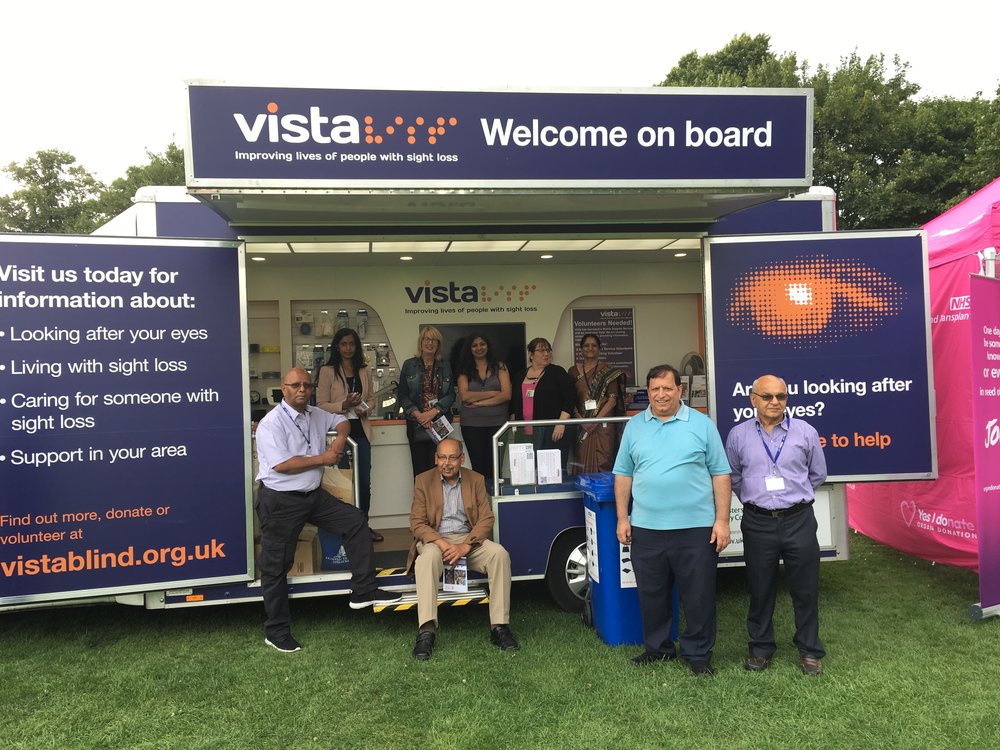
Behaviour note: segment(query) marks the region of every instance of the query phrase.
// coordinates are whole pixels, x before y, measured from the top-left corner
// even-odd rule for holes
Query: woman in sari
[[[579,340],[583,361],[570,369],[569,376],[574,382],[577,402],[574,417],[583,418],[622,416],[625,412],[625,373],[600,359],[601,344],[597,334],[586,334]],[[611,471],[616,456],[618,424],[587,423],[580,426],[576,455],[582,473],[604,472]]]

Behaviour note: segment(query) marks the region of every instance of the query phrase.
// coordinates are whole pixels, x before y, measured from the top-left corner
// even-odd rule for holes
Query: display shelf
[[[257,301],[248,303],[247,321],[249,386],[252,409],[271,409],[276,402],[273,398],[272,390],[280,388],[282,372],[282,359],[281,355],[278,305],[277,301]]]

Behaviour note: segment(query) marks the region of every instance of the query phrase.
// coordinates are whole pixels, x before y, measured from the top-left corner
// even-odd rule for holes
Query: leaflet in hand
[[[443,572],[442,579],[442,583],[443,591],[452,592],[459,592],[463,593],[468,592],[468,577],[467,558],[463,556],[458,560],[454,566],[446,566]]]
[[[455,430],[445,415],[441,415],[432,421],[431,425],[425,429],[427,433],[436,444],[450,435]]]

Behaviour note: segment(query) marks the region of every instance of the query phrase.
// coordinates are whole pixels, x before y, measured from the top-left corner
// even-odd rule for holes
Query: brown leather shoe
[[[765,671],[770,665],[770,659],[763,656],[749,656],[745,661],[744,667],[745,666],[746,671],[759,672]]]
[[[801,656],[800,663],[803,673],[810,676],[819,676],[823,672],[821,659],[810,656]]]

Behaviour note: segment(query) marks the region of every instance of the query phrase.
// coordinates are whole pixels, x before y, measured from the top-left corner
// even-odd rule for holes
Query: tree
[[[19,165],[13,162],[2,170],[23,187],[6,196],[0,196],[0,230],[10,232],[53,233],[88,233],[97,226],[93,201],[105,187],[90,172],[76,162],[75,157],[63,151],[52,149],[37,152]]]
[[[799,74],[799,66],[795,54],[787,54],[779,58],[771,52],[769,35],[761,34],[753,37],[741,33],[718,52],[701,56],[694,51],[684,55],[658,86],[757,87],[797,87],[802,85]]]
[[[170,143],[162,154],[146,151],[149,162],[145,165],[128,167],[125,177],[116,179],[97,199],[94,206],[94,214],[104,223],[125,210],[132,204],[132,199],[140,187],[152,185],[185,185],[184,151],[174,143]]]
[[[894,182],[903,154],[915,140],[915,104],[913,98],[920,88],[906,79],[907,65],[894,58],[895,74],[887,80],[884,56],[873,56],[864,61],[854,52],[833,72],[821,66],[809,82],[815,93],[814,156],[814,180],[819,184],[833,188],[838,195],[839,229],[884,228],[886,220],[897,226],[909,226],[911,221],[892,217],[885,209],[885,186]]]
[[[820,66],[813,75],[790,54],[777,57],[771,50],[768,35],[748,36],[737,36],[719,52],[701,56],[694,52],[684,55],[660,85],[787,87],[806,87],[814,89],[813,182],[833,188],[838,195],[838,229],[900,228],[921,225],[994,178],[1000,171],[1000,100],[917,99],[919,87],[907,79],[908,65],[895,56],[892,60],[893,72],[888,75],[884,54],[862,60],[855,52],[842,59],[836,70]]]
[[[1000,87],[998,87],[993,100],[985,103],[976,124],[975,149],[970,155],[966,167],[966,184],[981,187],[995,180],[1000,174]]]

